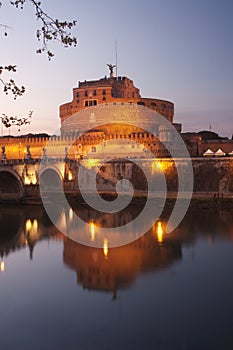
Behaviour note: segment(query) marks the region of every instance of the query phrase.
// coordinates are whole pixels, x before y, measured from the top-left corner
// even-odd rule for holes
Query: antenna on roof
[[[118,59],[117,54],[117,40],[115,40],[115,54],[116,64],[115,62],[116,66],[116,79],[118,76],[118,66],[117,57]]]

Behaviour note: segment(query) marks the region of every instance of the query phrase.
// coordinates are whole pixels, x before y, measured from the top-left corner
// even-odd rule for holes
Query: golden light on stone
[[[30,185],[31,182],[29,177],[27,176],[25,176],[24,179],[24,184],[26,185]]]
[[[87,169],[91,169],[91,168],[99,165],[99,161],[97,159],[89,158],[85,163],[85,165]]]
[[[70,182],[73,178],[72,172],[70,171],[69,171],[68,175],[68,179]]]
[[[104,257],[107,258],[108,256],[108,241],[105,237],[103,245],[103,249]]]
[[[24,178],[24,183],[25,185],[29,185],[31,184],[36,185],[37,181],[37,179],[35,173],[30,173],[32,174],[25,175]]]
[[[34,185],[36,185],[37,181],[35,174],[32,178],[31,183]]]
[[[163,170],[163,166],[162,162],[157,160],[156,158],[152,163],[152,174],[154,174],[158,172],[161,172]]]

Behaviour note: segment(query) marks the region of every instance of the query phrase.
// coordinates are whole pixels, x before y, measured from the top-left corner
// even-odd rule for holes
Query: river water
[[[96,349],[107,350],[160,349],[164,350],[177,349],[233,349],[233,210],[229,207],[225,209],[212,202],[210,207],[202,202],[192,205],[181,224],[171,234],[166,234],[163,229],[169,211],[164,213],[160,223],[135,242],[118,248],[92,248],[77,243],[64,236],[49,220],[43,208],[39,205],[29,206],[0,205],[0,252],[1,256],[0,287],[0,345],[3,350],[21,349],[25,350],[62,349],[78,349],[83,350]],[[78,211],[89,223],[93,218],[93,212],[85,207],[79,206]],[[124,217],[134,217],[140,209],[135,205],[130,207]],[[94,240],[98,232],[98,225],[93,221],[89,239]],[[103,225],[107,225],[114,220],[106,215],[96,220]],[[120,220],[115,213],[114,221]]]

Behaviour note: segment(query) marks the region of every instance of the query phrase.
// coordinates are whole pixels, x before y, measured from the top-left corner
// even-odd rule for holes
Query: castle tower
[[[78,86],[73,89],[73,100],[60,106],[60,117],[62,126],[61,131],[62,135],[70,135],[75,134],[77,130],[66,129],[64,121],[71,116],[75,115],[78,112],[89,107],[94,107],[101,104],[118,103],[142,105],[155,111],[164,116],[168,121],[173,122],[174,110],[174,105],[172,102],[164,100],[152,98],[145,98],[141,97],[139,88],[134,86],[134,82],[127,77],[114,77],[113,70],[115,66],[109,64],[110,74],[109,78],[105,77],[97,80],[79,82]]]

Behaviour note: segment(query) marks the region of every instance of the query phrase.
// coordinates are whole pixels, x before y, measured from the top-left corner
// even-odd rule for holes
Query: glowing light
[[[69,210],[69,220],[72,221],[73,219],[73,211],[71,207]]]
[[[89,159],[88,162],[89,165],[92,166],[95,164],[95,160],[93,159]]]
[[[28,174],[24,176],[24,184],[27,185],[34,184],[34,186],[37,182],[37,179],[35,173],[30,173],[32,174]]]
[[[33,222],[33,224],[32,229],[34,233],[37,233],[38,227],[38,220],[35,219]]]
[[[159,243],[162,243],[163,241],[163,235],[164,233],[161,221],[158,221],[157,226],[157,238]]]
[[[103,250],[105,258],[109,257],[108,256],[108,240],[106,239],[104,239]]]
[[[164,172],[170,168],[172,164],[171,162],[167,161],[158,161],[157,159],[152,162],[152,173],[154,174],[156,172],[162,172],[160,171]]]
[[[68,175],[68,179],[70,182],[73,178],[72,172],[70,171],[69,171]]]
[[[1,272],[4,272],[5,270],[5,262],[3,261],[1,261],[0,268]]]
[[[32,228],[32,223],[30,219],[29,218],[26,222],[25,226],[26,230],[26,232],[29,232]]]
[[[161,171],[162,170],[163,170],[162,162],[160,162],[157,160],[156,160],[152,162],[152,172],[153,174],[159,171],[160,173]]]
[[[36,176],[33,176],[31,182],[33,185],[36,185],[37,181]]]
[[[25,175],[24,180],[25,185],[30,185],[31,181],[29,177],[27,175],[26,177]]]
[[[92,221],[90,224],[91,241],[94,241],[95,239],[95,225]]]
[[[99,163],[97,159],[95,159],[89,158],[86,163],[86,167],[89,169],[90,169],[95,166],[98,166],[98,162]]]
[[[29,218],[26,222],[25,227],[26,232],[29,238],[30,235],[30,239],[33,238],[35,238],[37,234],[38,228],[38,222],[35,218],[33,221],[33,223]]]

